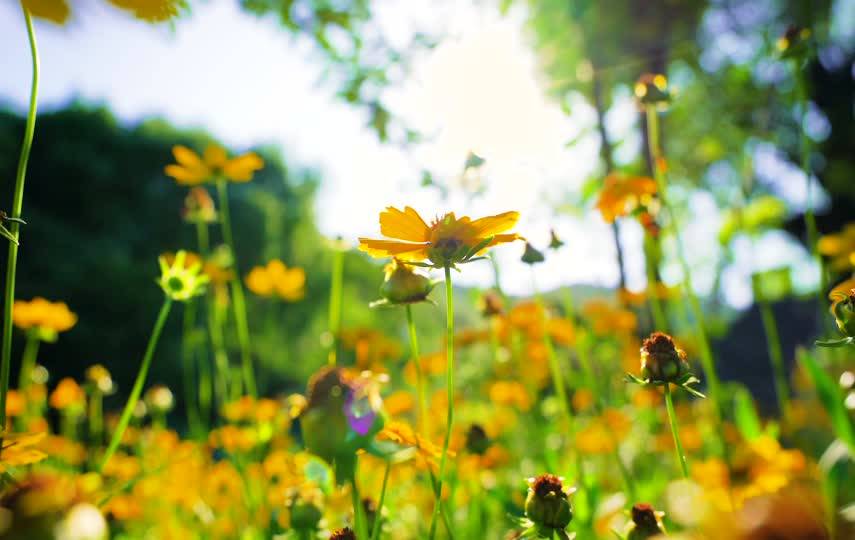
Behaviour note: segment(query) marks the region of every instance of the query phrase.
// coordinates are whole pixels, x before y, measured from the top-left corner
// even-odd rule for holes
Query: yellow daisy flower
[[[489,247],[521,239],[517,233],[504,233],[514,227],[519,219],[519,213],[513,211],[474,220],[466,216],[457,219],[454,213],[448,213],[428,225],[414,209],[408,206],[403,211],[390,206],[380,214],[379,220],[381,233],[392,240],[382,239],[359,238],[360,249],[377,258],[396,257],[400,260],[411,262],[430,260],[431,265],[440,268],[466,262],[486,251]]]
[[[167,175],[173,178],[181,185],[193,186],[214,180],[218,177],[224,177],[234,182],[246,182],[251,180],[255,172],[264,167],[264,162],[260,156],[252,151],[230,159],[225,149],[216,145],[209,145],[202,156],[185,146],[177,145],[172,148],[176,163],[167,165],[164,170]]]
[[[64,302],[51,302],[41,297],[36,297],[29,301],[16,300],[13,305],[13,322],[15,326],[23,330],[33,329],[39,332],[39,338],[45,341],[54,341],[58,333],[67,331],[76,325],[78,319],[76,314],[70,310]]]

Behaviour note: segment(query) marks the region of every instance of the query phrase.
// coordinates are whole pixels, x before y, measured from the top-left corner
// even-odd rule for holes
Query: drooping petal
[[[480,218],[471,222],[469,225],[472,229],[475,236],[482,238],[502,233],[514,227],[520,218],[519,212],[514,211],[510,211],[501,214]]]
[[[398,257],[400,259],[410,261],[417,261],[427,259],[427,243],[412,243],[389,240],[381,240],[365,238],[359,238],[359,249],[376,258]]]
[[[22,4],[30,13],[34,17],[45,19],[60,25],[66,24],[70,16],[70,9],[67,0],[22,0]]]
[[[182,145],[176,145],[172,147],[172,152],[177,162],[185,167],[194,168],[205,166],[200,156],[190,148]]]
[[[381,232],[384,236],[412,242],[426,242],[429,240],[430,230],[428,226],[417,212],[417,211],[407,205],[403,211],[390,206],[380,214],[380,220]]]
[[[264,161],[259,155],[253,152],[250,152],[227,161],[223,166],[223,173],[231,180],[237,182],[246,182],[251,180],[254,173],[264,167]]]
[[[171,177],[176,180],[179,184],[186,185],[197,185],[203,183],[207,178],[207,170],[194,169],[174,164],[165,166],[164,171],[166,175]]]

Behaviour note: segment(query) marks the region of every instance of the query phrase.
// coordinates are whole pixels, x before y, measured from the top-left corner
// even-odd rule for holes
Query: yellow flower
[[[245,278],[245,282],[250,291],[260,296],[269,297],[275,295],[286,301],[291,302],[301,300],[305,294],[306,273],[302,268],[288,268],[280,259],[273,259],[264,266],[254,267]]]
[[[855,222],[847,224],[839,233],[824,236],[819,239],[817,246],[819,252],[830,259],[830,266],[833,270],[844,272],[855,267]]]
[[[436,466],[436,460],[441,457],[442,452],[439,446],[419,435],[415,431],[409,424],[399,421],[389,421],[376,436],[377,441],[390,441],[400,446],[415,448],[418,456],[423,459],[432,466]],[[449,451],[448,456],[453,457],[456,453]]]
[[[186,2],[183,0],[107,0],[112,4],[117,7],[131,12],[135,18],[152,23],[164,22],[176,17],[181,9],[186,7]]]
[[[251,152],[229,159],[225,149],[216,145],[208,145],[202,157],[192,150],[182,145],[175,145],[173,149],[173,154],[177,163],[168,165],[164,169],[166,174],[175,179],[178,184],[192,186],[215,180],[221,176],[235,182],[246,182],[251,180],[254,173],[264,167],[264,162],[258,154]]]
[[[201,269],[201,262],[198,257],[183,251],[179,251],[173,256],[169,254],[161,255],[158,260],[161,272],[161,276],[157,281],[164,292],[170,299],[177,301],[186,301],[203,293],[209,280],[208,276],[200,273]]]
[[[23,7],[27,9],[33,17],[44,19],[62,25],[70,18],[70,8],[66,0],[22,0]]]
[[[64,302],[51,302],[41,297],[37,297],[29,301],[15,300],[13,307],[13,321],[16,326],[24,330],[35,329],[39,330],[39,337],[45,341],[55,341],[57,333],[66,331],[72,328],[77,322],[77,315],[71,311]]]
[[[86,396],[84,391],[74,379],[67,377],[61,380],[50,396],[49,400],[50,406],[56,409],[63,410],[69,409],[73,407],[82,408],[85,402]]]
[[[158,23],[167,21],[177,16],[181,9],[186,8],[186,0],[107,0],[116,7],[128,11],[136,18],[151,23]],[[67,0],[22,0],[23,6],[30,12],[33,17],[41,18],[62,25],[66,23],[72,14]]]
[[[402,211],[390,206],[381,213],[379,218],[381,234],[393,240],[381,239],[359,238],[360,249],[377,258],[396,257],[401,260],[414,262],[428,260],[436,267],[444,267],[466,262],[472,258],[485,252],[489,247],[521,239],[517,233],[505,233],[515,226],[519,218],[519,212],[507,212],[474,220],[466,216],[458,219],[454,213],[448,213],[428,225],[414,209],[408,206]]]
[[[31,447],[36,445],[45,437],[46,433],[11,433],[3,435],[2,446],[0,450],[0,474],[4,473],[11,467],[21,466],[36,463],[46,458],[47,454]]]
[[[616,218],[628,215],[639,208],[648,206],[652,201],[657,191],[656,181],[651,178],[631,176],[616,173],[612,173],[606,177],[603,187],[596,205],[604,220],[609,223],[614,222]]]

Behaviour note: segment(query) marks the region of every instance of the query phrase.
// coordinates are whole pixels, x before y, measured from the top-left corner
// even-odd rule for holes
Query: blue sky
[[[428,217],[449,210],[476,216],[514,209],[522,213],[520,232],[543,246],[550,230],[554,225],[570,246],[537,268],[539,287],[548,288],[569,282],[613,286],[618,279],[609,227],[592,211],[583,217],[555,217],[551,208],[597,167],[597,140],[586,140],[568,151],[564,143],[594,121],[593,112],[584,103],[577,103],[570,118],[544,96],[535,59],[526,44],[519,16],[499,17],[492,6],[451,3],[440,12],[432,11],[430,2],[413,2],[404,11],[393,3],[381,4],[377,20],[392,40],[406,41],[413,17],[442,26],[447,37],[436,50],[417,58],[406,82],[389,90],[386,98],[408,122],[437,138],[408,151],[378,142],[362,112],[335,100],[332,87],[320,81],[323,67],[309,44],[284,33],[273,19],[260,19],[243,14],[232,1],[196,3],[193,14],[178,21],[173,28],[147,26],[95,1],[78,8],[71,23],[63,28],[37,21],[36,29],[42,61],[41,110],[59,107],[73,99],[107,104],[123,122],[132,123],[155,114],[180,127],[202,127],[236,150],[263,143],[279,146],[291,165],[317,168],[324,178],[316,207],[322,232],[354,240],[359,235],[378,235],[377,214],[384,206],[411,204]],[[15,2],[0,3],[0,48],[3,52],[0,104],[23,112],[29,90],[30,66],[23,21]],[[487,158],[485,195],[470,201],[459,189],[443,202],[435,191],[419,188],[420,170],[426,166],[454,183],[470,148]],[[691,202],[697,219],[685,230],[690,245],[716,246],[717,212],[710,198],[701,195]],[[625,95],[608,117],[608,126],[617,138],[625,139],[626,160],[639,150],[630,95]],[[504,286],[514,293],[531,292],[530,271],[517,262],[522,245],[503,247],[498,255],[505,263]],[[633,222],[622,227],[631,287],[644,287],[643,264],[639,248],[642,233]],[[751,264],[737,265],[726,278],[729,300],[736,306],[751,301],[746,279]],[[490,283],[489,264],[472,264],[461,277],[463,283]],[[771,239],[780,259],[793,261],[801,256],[785,238]],[[717,253],[715,248],[692,253],[695,262],[709,266]],[[713,275],[703,271],[695,278],[701,290],[710,287]],[[674,267],[665,272],[666,279],[679,280],[679,272]]]

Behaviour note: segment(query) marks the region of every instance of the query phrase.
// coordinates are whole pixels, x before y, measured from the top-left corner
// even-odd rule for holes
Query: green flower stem
[[[144,356],[133,387],[118,424],[112,436],[110,443],[98,468],[98,472],[102,471],[120,444],[123,435],[133,415],[133,411],[140,396],[148,373],[155,350],[172,305],[172,299],[165,297],[146,348]]]
[[[536,284],[534,272],[534,267],[532,264],[532,284],[537,305],[542,314],[543,336],[543,343],[546,349],[554,388],[558,399],[561,405],[561,410],[565,420],[568,433],[572,432],[573,424],[572,413],[570,409],[565,383],[560,364],[551,339],[548,329],[548,318],[545,304]]]
[[[103,395],[93,383],[89,403],[89,411],[88,415],[89,425],[89,436],[90,444],[95,448],[100,448],[103,441]]]
[[[774,314],[768,301],[760,299],[759,304],[769,356],[772,364],[777,401],[782,418],[786,420],[788,418],[789,404],[789,393],[781,343],[778,328]]]
[[[230,286],[232,294],[232,302],[238,339],[241,350],[241,362],[243,382],[249,395],[254,398],[258,396],[250,346],[250,339],[245,298],[241,280],[230,217],[227,182],[223,177],[216,180],[220,209],[221,225],[224,239],[232,257],[232,264],[235,271],[230,281]]]
[[[688,466],[679,435],[676,416],[673,403],[670,387],[670,383],[666,383],[664,387],[665,389],[665,396],[666,406],[677,455],[681,467],[682,473],[684,478],[689,478],[689,473]]]
[[[447,426],[443,444],[435,492],[435,502],[429,532],[429,539],[433,540],[436,534],[437,522],[441,507],[442,489],[447,459],[448,449],[453,426],[454,408],[454,326],[453,291],[450,266],[444,266],[446,297],[446,369],[447,413]]]
[[[343,286],[344,250],[336,246],[334,250],[331,277],[329,305],[329,317],[330,349],[328,355],[328,365],[336,365],[339,342],[339,337],[341,321]]]
[[[689,301],[689,307],[695,320],[696,331],[699,339],[701,361],[708,383],[710,396],[715,404],[716,415],[720,431],[722,404],[719,378],[715,369],[715,363],[710,344],[705,322],[703,310],[699,300],[693,288],[690,269],[680,237],[679,229],[676,225],[676,214],[667,196],[667,187],[664,175],[659,164],[661,153],[658,128],[658,115],[654,105],[648,105],[646,110],[649,146],[654,167],[654,175],[657,183],[658,195],[666,212],[670,218],[668,224],[676,244],[678,257],[683,274],[683,287]],[[721,443],[725,445],[723,437]]]
[[[829,286],[823,259],[817,248],[819,234],[816,222],[813,201],[810,160],[811,148],[811,142],[806,129],[809,102],[807,88],[807,82],[802,68],[799,64],[799,59],[795,59],[793,65],[797,98],[800,109],[799,129],[800,141],[800,161],[802,171],[805,177],[806,187],[806,206],[804,214],[804,220],[807,232],[807,239],[809,251],[816,262],[820,271],[820,285],[818,291],[818,304],[821,310],[825,310],[827,303],[825,292]]]
[[[211,419],[212,397],[212,367],[209,361],[206,341],[202,340],[198,345],[199,386],[198,391],[200,413],[203,427],[208,425]],[[220,363],[224,359],[227,366],[227,355],[222,339],[217,342],[214,338],[214,320],[212,314],[214,303],[210,291],[205,293],[208,331],[214,353],[214,359]],[[195,220],[198,251],[204,260],[208,259],[210,249],[208,224],[201,220]]]
[[[427,413],[427,405],[425,391],[425,378],[421,367],[420,354],[417,333],[412,312],[412,306],[408,303],[405,307],[407,318],[412,360],[415,367],[417,379],[417,394],[419,415],[417,424],[421,433],[426,436],[430,434],[429,424],[429,417]]]
[[[657,293],[656,260],[659,258],[655,255],[661,251],[658,239],[653,237],[645,232],[644,244],[646,272],[647,274],[647,291],[648,301],[656,331],[668,332],[669,328],[667,316],[661,301]]]
[[[38,330],[34,329],[29,329],[26,334],[26,341],[22,356],[21,366],[19,376],[18,390],[23,393],[29,386],[32,380],[32,372],[36,363],[40,341],[38,334]]]
[[[6,428],[6,405],[10,374],[13,327],[12,313],[15,295],[16,272],[20,223],[11,220],[9,230],[16,242],[9,241],[6,269],[4,296],[2,349],[0,353],[0,428]],[[31,16],[28,10],[22,3],[22,8],[29,42],[32,62],[32,74],[29,104],[21,150],[17,168],[12,207],[10,217],[16,219],[21,217],[26,170],[32,144],[36,119],[39,78],[39,56]]]
[[[387,460],[382,483],[381,491],[376,512],[373,528],[372,529],[371,540],[378,540],[380,535],[382,516],[382,512],[384,505],[388,481],[391,469],[391,461]]]
[[[225,346],[225,341],[223,333],[224,322],[225,316],[224,309],[214,297],[209,304],[209,314],[208,319],[209,331],[214,349],[215,376],[216,391],[220,406],[229,401],[228,382],[230,375],[229,361]]]
[[[190,429],[194,436],[199,436],[201,432],[200,417],[195,386],[196,375],[194,367],[196,357],[195,352],[195,341],[194,337],[196,320],[197,299],[192,299],[184,304],[183,321],[183,331],[181,347],[182,351],[182,378],[184,394],[185,409]]]
[[[358,465],[354,465],[350,478],[352,502],[354,517],[354,529],[357,538],[368,538],[366,518],[357,485],[357,474],[356,470]]]

